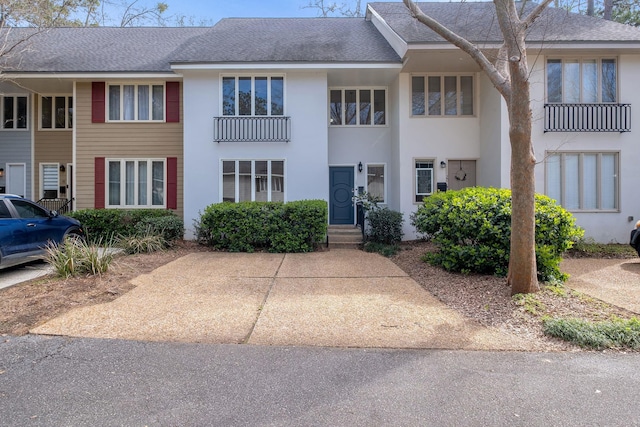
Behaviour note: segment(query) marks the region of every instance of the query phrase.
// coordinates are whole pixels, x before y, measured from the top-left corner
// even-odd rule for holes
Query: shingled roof
[[[593,17],[571,13],[563,9],[548,7],[530,29],[527,38],[527,42],[543,42],[547,43],[568,42],[640,42],[640,29],[630,26]],[[423,12],[437,20],[459,35],[475,43],[502,43],[502,36],[497,21],[493,2],[419,2],[418,5]],[[408,44],[429,43],[447,43],[441,37],[411,16],[403,2],[373,2],[368,5]],[[536,6],[530,2],[527,6],[528,10]]]
[[[171,72],[170,61],[175,52],[186,42],[195,37],[204,36],[212,32],[212,28],[195,28],[191,27],[175,28],[154,28],[148,27],[130,28],[90,27],[88,28],[57,28],[47,29],[37,34],[26,43],[28,50],[13,57],[3,58],[9,62],[1,65],[4,71],[73,73],[94,72]],[[20,40],[33,33],[34,29],[22,28],[9,29],[11,39]]]
[[[401,59],[371,21],[360,18],[231,18],[222,20],[213,27],[152,28],[148,27],[132,28],[93,27],[89,28],[52,28],[37,34],[29,41],[29,49],[19,55],[0,57],[0,68],[4,72],[95,73],[100,72],[141,73],[171,72],[171,64],[266,63],[298,63],[315,64],[338,63],[400,63]],[[591,42],[640,42],[640,29],[596,18],[568,13],[561,9],[547,8],[529,31],[528,42],[537,41],[549,44],[556,42],[586,43]],[[495,17],[494,5],[490,2],[418,3],[424,11],[463,37],[478,43],[500,43],[502,39]],[[441,37],[414,19],[402,2],[376,2],[369,4],[407,44],[446,43]],[[10,31],[10,37],[19,39],[33,33],[34,29],[16,28],[2,31]]]
[[[13,58],[7,57],[0,64],[4,71],[74,73],[99,72],[170,72],[172,62],[193,63],[261,63],[265,62],[342,63],[399,63],[400,59],[384,38],[374,27],[372,23],[360,18],[240,18],[221,20],[216,26],[208,28],[113,28],[103,27],[81,28],[52,28],[35,35],[28,43],[30,49]],[[12,39],[20,39],[32,33],[33,29],[15,28],[10,30]]]
[[[385,39],[375,28],[372,23],[361,18],[231,18],[222,20],[216,24],[212,33],[195,38],[187,43],[174,58],[174,62],[236,63],[263,62],[312,63],[397,63],[401,60]]]

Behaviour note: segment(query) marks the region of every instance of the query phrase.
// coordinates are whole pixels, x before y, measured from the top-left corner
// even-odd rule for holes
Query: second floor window
[[[40,99],[40,129],[72,129],[73,125],[73,96],[42,96]]]
[[[27,104],[27,96],[0,96],[0,117],[2,118],[1,129],[10,130],[18,129],[19,130],[27,129],[27,113],[28,109]]]
[[[222,78],[222,116],[284,116],[284,77],[280,76],[226,76]]]
[[[107,97],[108,105],[108,121],[164,121],[165,117],[164,108],[165,104],[164,93],[164,85],[137,84],[127,85],[109,84]]]
[[[418,76],[412,76],[412,116],[470,116],[474,115],[474,91],[473,76],[464,76],[448,75],[442,76],[438,75]]]
[[[386,125],[386,93],[385,89],[375,89],[364,88],[360,89],[334,89],[330,90],[330,122],[331,126],[352,125],[368,126],[375,125]]]
[[[617,103],[617,67],[616,60],[612,58],[581,58],[579,59],[547,59],[546,68],[547,92],[547,99],[549,103]]]

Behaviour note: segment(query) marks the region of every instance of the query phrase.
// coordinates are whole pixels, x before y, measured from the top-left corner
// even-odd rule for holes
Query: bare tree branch
[[[445,39],[468,54],[487,74],[494,85],[500,92],[505,97],[509,96],[510,91],[508,83],[509,79],[507,74],[503,74],[504,66],[495,66],[491,63],[480,49],[474,44],[445,27],[437,21],[423,13],[416,3],[411,0],[403,0],[405,4],[415,18]],[[498,60],[505,59],[499,57]]]

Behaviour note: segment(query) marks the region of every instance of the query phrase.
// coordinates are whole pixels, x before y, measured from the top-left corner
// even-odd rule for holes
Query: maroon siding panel
[[[180,120],[180,86],[179,82],[166,82],[166,122],[171,123],[178,123]]]
[[[106,86],[105,82],[92,82],[92,123],[105,123],[105,94]]]
[[[177,158],[173,157],[169,157],[167,160],[167,209],[177,209]]]
[[[95,174],[94,181],[94,207],[97,209],[101,209],[105,208],[105,157],[96,157],[94,161],[95,162],[94,173]]]

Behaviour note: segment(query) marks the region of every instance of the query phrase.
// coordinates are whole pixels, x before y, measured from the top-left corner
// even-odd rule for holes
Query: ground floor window
[[[107,207],[165,207],[165,159],[107,159]]]
[[[374,198],[380,203],[385,203],[385,165],[367,164],[367,192],[370,196]]]
[[[42,182],[41,189],[43,198],[52,199],[58,197],[59,183],[59,163],[42,163],[41,166],[41,172]]]
[[[547,154],[546,163],[546,194],[557,201],[566,209],[571,211],[590,210],[605,210],[610,211],[619,209],[619,153],[615,152],[553,152]]]
[[[434,171],[433,169],[434,159],[419,159],[415,161],[415,202],[417,203],[422,202],[424,198],[432,194],[434,190]]]
[[[253,201],[284,201],[284,191],[285,181],[283,160],[222,160],[222,200],[230,202]]]

